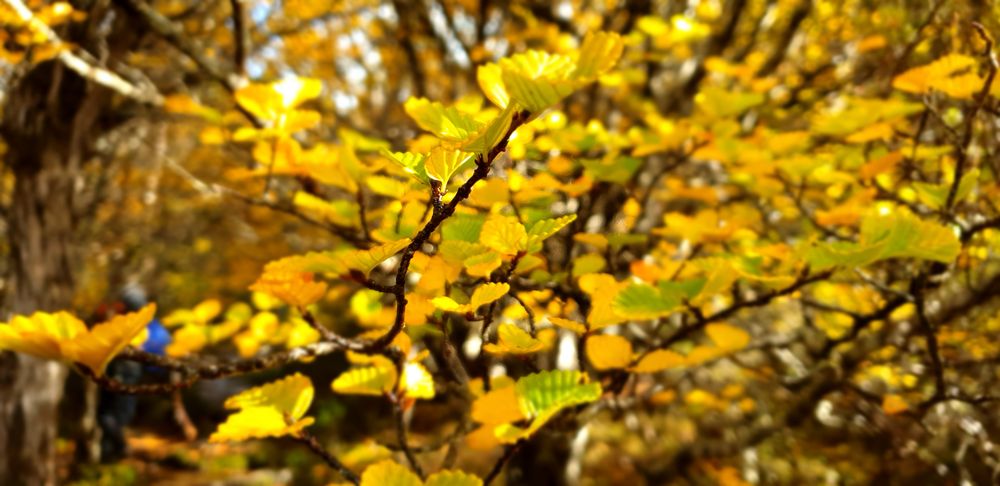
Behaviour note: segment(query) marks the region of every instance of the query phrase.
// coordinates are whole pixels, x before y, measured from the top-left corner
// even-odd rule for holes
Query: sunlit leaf
[[[728,324],[715,323],[706,326],[705,332],[717,347],[725,351],[736,351],[744,348],[750,343],[750,335],[742,329]]]
[[[524,227],[516,217],[496,215],[489,218],[483,226],[480,235],[480,243],[502,255],[514,255],[526,249],[528,236]]]
[[[313,304],[325,295],[328,286],[323,282],[314,281],[312,273],[296,271],[284,271],[280,269],[272,268],[266,270],[256,282],[249,287],[253,291],[266,293],[278,298],[292,306],[303,307]]]
[[[455,142],[462,142],[474,136],[482,126],[473,117],[453,107],[446,107],[438,102],[433,102],[423,98],[409,98],[404,105],[405,111],[421,128],[432,133],[442,139]]]
[[[424,162],[425,169],[428,177],[441,183],[442,190],[446,190],[449,181],[453,175],[466,168],[470,165],[474,158],[473,154],[440,147],[432,150]]]
[[[302,418],[310,407],[314,394],[313,386],[309,378],[297,373],[281,380],[247,390],[228,399],[225,403],[226,408],[240,410],[227,418],[210,437],[211,442],[240,441],[255,438],[295,435],[314,422],[310,417]]]
[[[396,463],[391,460],[384,460],[368,467],[362,475],[360,485],[363,486],[421,486],[424,484],[417,475],[412,472],[406,467]]]
[[[542,248],[542,242],[556,233],[569,224],[576,220],[576,214],[571,214],[557,218],[540,220],[533,224],[527,232],[526,243],[523,249],[530,252],[540,251]]]
[[[382,356],[374,356],[371,361],[374,364],[350,369],[338,376],[332,383],[332,388],[335,392],[344,394],[380,396],[391,392],[394,388],[397,376],[395,365],[389,359]]]
[[[474,421],[485,424],[496,424],[516,422],[526,418],[525,414],[521,408],[516,391],[516,387],[512,384],[504,387],[498,387],[478,398],[473,402],[471,416]]]
[[[477,70],[477,80],[480,87],[484,94],[497,106],[504,109],[508,108],[510,97],[507,91],[502,78],[502,69],[498,64],[492,63],[480,66]]]
[[[66,312],[47,313],[37,312],[29,316],[14,316],[9,323],[0,324],[0,350],[10,350],[52,360],[70,359],[63,351],[64,344],[87,332],[86,325],[74,316]]]
[[[435,395],[434,381],[433,377],[424,366],[418,363],[409,362],[404,365],[401,380],[401,386],[407,397],[417,399],[433,399]]]
[[[455,470],[444,470],[433,474],[428,477],[425,486],[482,486],[484,481],[474,475]]]
[[[483,305],[491,303],[501,298],[509,292],[510,286],[506,283],[494,283],[483,284],[477,287],[467,304],[460,304],[448,297],[443,296],[431,299],[435,306],[442,310],[459,313],[463,313],[474,312]]]
[[[503,323],[498,326],[497,331],[498,341],[496,344],[488,343],[483,346],[484,351],[494,354],[529,354],[544,350],[545,344],[540,340],[533,337],[529,333],[513,323]]]
[[[588,358],[593,366],[599,370],[617,369],[624,368],[630,365],[632,358],[632,344],[625,338],[617,335],[601,334],[587,337],[585,349]]]
[[[576,66],[571,76],[578,79],[593,79],[611,70],[623,53],[624,43],[618,33],[602,31],[588,32],[581,44],[576,62]]]
[[[634,367],[629,368],[629,371],[637,373],[653,373],[669,369],[678,368],[685,366],[687,362],[685,357],[671,350],[654,350],[641,357]]]
[[[572,320],[551,316],[546,318],[554,325],[561,328],[566,329],[578,334],[582,334],[588,331],[584,324]]]
[[[813,267],[819,270],[836,266],[854,267],[867,265],[882,260],[897,258],[914,258],[949,263],[957,257],[961,249],[960,242],[953,231],[936,223],[924,220],[904,210],[896,210],[886,214],[871,212],[862,220],[860,237],[858,243],[837,242],[818,245],[811,248],[806,254],[806,258]]]
[[[892,86],[896,89],[910,93],[923,94],[931,90],[941,91],[952,97],[962,99],[968,99],[975,93],[982,89],[984,80],[974,72],[968,72],[976,65],[976,61],[971,57],[959,54],[950,54],[936,60],[929,64],[911,69],[893,78]]]
[[[75,361],[82,363],[99,376],[103,374],[110,361],[152,321],[156,308],[155,304],[149,304],[138,311],[117,316],[106,322],[96,326],[85,333],[79,334],[67,344],[66,353]]]
[[[485,155],[489,153],[503,138],[507,133],[511,125],[514,112],[514,105],[509,105],[499,114],[488,123],[484,125],[476,132],[470,135],[462,144],[462,150],[478,154]]]

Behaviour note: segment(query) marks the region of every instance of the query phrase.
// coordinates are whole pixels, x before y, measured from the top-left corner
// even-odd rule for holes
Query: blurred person
[[[137,397],[133,395],[118,394],[102,389],[99,394],[97,416],[97,421],[101,431],[100,451],[101,462],[114,462],[123,458],[126,453],[125,428],[133,419],[136,413]],[[156,371],[152,368],[144,370],[143,365],[134,361],[118,358],[110,363],[106,373],[111,378],[126,384],[137,384],[145,372]],[[110,309],[105,309],[103,313],[110,314],[107,318],[113,317],[113,313],[121,312],[126,313],[135,312],[146,306],[148,301],[145,290],[137,285],[129,285],[121,292],[119,301]],[[141,346],[142,350],[153,354],[164,355],[167,346],[171,340],[170,334],[155,315],[147,326],[147,338]]]

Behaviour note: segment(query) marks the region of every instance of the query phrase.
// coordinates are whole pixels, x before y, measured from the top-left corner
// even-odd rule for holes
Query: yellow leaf
[[[150,304],[136,312],[117,316],[111,320],[96,326],[88,332],[79,335],[68,344],[67,353],[68,357],[85,365],[98,376],[102,376],[109,362],[152,321],[156,308],[155,304]]]
[[[891,124],[882,122],[871,125],[850,135],[845,140],[850,143],[857,143],[862,144],[877,140],[883,141],[888,140],[895,134]]]
[[[513,323],[502,323],[497,330],[498,340],[497,344],[488,343],[483,346],[484,350],[492,354],[531,354],[545,349],[545,344],[540,340],[531,336],[529,333]]]
[[[686,363],[685,357],[671,350],[654,350],[641,358],[637,364],[629,369],[630,372],[639,373],[654,373],[668,369],[683,367]]]
[[[455,142],[461,142],[467,140],[478,132],[482,125],[471,116],[453,107],[446,107],[438,102],[433,102],[424,98],[409,98],[404,105],[404,110],[421,128],[444,140]]]
[[[394,388],[397,375],[395,366],[389,359],[382,356],[372,356],[373,365],[356,368],[347,371],[338,376],[332,383],[332,388],[336,393],[347,394],[380,396],[391,392]]]
[[[484,481],[474,475],[455,470],[443,470],[429,476],[424,486],[482,486]]]
[[[207,299],[198,304],[192,309],[196,322],[203,323],[211,322],[221,311],[221,302],[216,299]]]
[[[530,50],[500,60],[501,78],[510,97],[521,106],[531,112],[537,114],[557,103],[574,91],[579,84],[570,78],[571,73],[576,69],[575,63],[568,57],[534,50]]]
[[[509,105],[498,115],[488,123],[483,125],[479,130],[465,139],[462,145],[462,150],[468,151],[478,154],[487,154],[501,141],[508,131],[511,125],[514,112],[513,105]]]
[[[909,409],[908,403],[899,395],[895,394],[892,394],[884,396],[882,406],[884,412],[888,415],[894,415],[902,413]]]
[[[314,390],[311,381],[303,375],[297,373],[280,380],[247,390],[228,399],[225,403],[225,408],[239,410],[220,425],[210,438],[210,442],[238,441],[254,438],[296,435],[315,421],[310,417],[303,418],[311,404],[314,394]]]
[[[85,324],[74,316],[66,312],[47,313],[37,312],[29,316],[14,316],[9,323],[0,324],[0,350],[9,350],[51,360],[72,359],[64,353],[63,346],[75,338],[88,332]]]
[[[440,182],[442,191],[446,191],[448,183],[453,175],[462,170],[468,167],[474,158],[473,154],[447,148],[439,147],[432,150],[425,162],[425,167],[428,177]]]
[[[567,329],[575,333],[580,334],[587,332],[586,325],[572,320],[552,316],[548,316],[547,319],[554,325],[563,329]]]
[[[360,486],[422,486],[422,482],[418,476],[405,467],[396,463],[391,460],[384,460],[367,468],[362,475]]]
[[[527,418],[521,409],[515,388],[511,382],[509,385],[501,388],[496,388],[476,399],[473,403],[471,415],[474,421],[484,424],[491,425],[516,422]]]
[[[973,72],[966,72],[975,67],[976,61],[971,57],[959,54],[949,54],[926,65],[911,69],[893,78],[892,86],[896,89],[915,94],[923,94],[933,90],[941,91],[950,96],[961,99],[970,98],[972,94],[982,88],[983,80]]]
[[[502,255],[514,255],[526,249],[527,243],[527,232],[525,228],[516,217],[495,215],[489,218],[483,225],[480,235],[480,243]]]
[[[492,63],[480,66],[477,70],[477,80],[480,87],[484,94],[497,106],[501,108],[508,108],[510,98],[502,79],[502,69],[498,64]]]
[[[279,269],[269,269],[251,286],[250,290],[267,293],[282,300],[292,306],[299,307],[304,307],[312,304],[319,300],[325,293],[327,289],[326,283],[314,281],[311,272],[283,271]]]
[[[305,101],[319,96],[322,86],[318,79],[304,78],[290,78],[278,82],[267,84],[250,84],[238,90],[234,94],[237,102],[248,111],[263,120],[274,121],[300,104]]]
[[[578,79],[593,79],[609,71],[617,62],[623,53],[624,43],[619,34],[612,32],[599,31],[597,32],[589,32],[585,37],[581,45],[576,62],[577,66],[571,75]]]
[[[407,397],[415,399],[433,399],[435,395],[434,381],[433,377],[425,367],[418,363],[410,362],[405,364],[401,380],[401,385]]]
[[[463,265],[470,276],[479,277],[488,277],[495,270],[501,266],[502,262],[502,257],[497,253],[493,251],[487,251],[487,252],[469,257],[463,261]]]
[[[366,276],[378,265],[404,248],[411,242],[407,237],[393,242],[371,248],[367,250],[344,250],[325,252],[315,252],[283,258],[269,263],[265,266],[264,276],[270,273],[280,276],[290,273],[322,273],[340,276],[350,275],[353,270]]]
[[[585,347],[587,355],[592,365],[598,370],[618,369],[626,367],[630,365],[632,358],[632,345],[626,338],[615,335],[601,334],[603,335],[594,335],[587,338]]]
[[[750,343],[750,334],[739,328],[725,324],[708,324],[705,329],[706,333],[716,346],[723,350],[731,352],[745,348]]]
[[[496,301],[508,293],[510,286],[506,283],[494,283],[482,284],[475,290],[468,304],[459,304],[449,297],[438,297],[431,300],[436,307],[442,310],[459,313],[475,312],[480,306]]]

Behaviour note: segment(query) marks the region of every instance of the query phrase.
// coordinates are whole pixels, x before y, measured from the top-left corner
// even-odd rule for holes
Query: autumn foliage
[[[997,381],[1000,214],[996,8],[973,2],[692,1],[683,9],[670,2],[375,2],[238,1],[201,7],[181,1],[115,0],[112,8],[146,29],[140,37],[168,54],[136,41],[117,67],[62,39],[104,12],[72,3],[6,0],[0,14],[10,70],[56,63],[111,94],[134,127],[109,129],[102,137],[119,142],[80,181],[111,185],[106,199],[96,198],[86,219],[94,260],[80,260],[74,309],[11,316],[0,328],[0,348],[64,363],[105,389],[123,394],[164,395],[210,380],[251,375],[220,407],[226,410],[188,448],[262,440],[294,441],[328,469],[297,470],[300,482],[347,482],[365,485],[481,485],[506,477],[508,484],[715,484],[851,484],[933,477],[945,482],[994,482],[1000,470]],[[138,350],[156,305],[88,327],[82,319],[124,276],[116,265],[139,272],[154,286],[172,341],[163,357]],[[114,358],[162,370],[138,384],[124,383],[104,372]]]

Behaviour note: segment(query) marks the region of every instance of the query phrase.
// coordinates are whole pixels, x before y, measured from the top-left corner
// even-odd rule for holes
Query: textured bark
[[[107,93],[53,62],[36,65],[13,86],[4,109],[2,131],[9,148],[4,161],[15,177],[9,220],[10,258],[10,286],[3,309],[5,314],[25,314],[40,310],[48,311],[69,307],[72,301],[77,242],[74,238],[74,187],[101,109],[107,102]],[[55,448],[59,402],[67,369],[62,364],[41,361],[27,356],[3,352],[0,356],[0,485],[40,485],[56,483]]]

